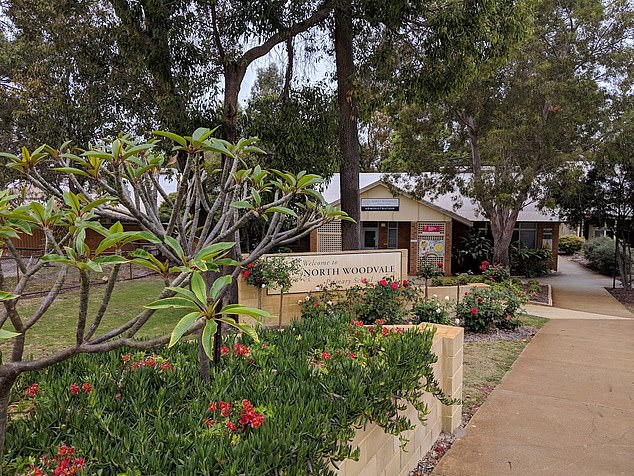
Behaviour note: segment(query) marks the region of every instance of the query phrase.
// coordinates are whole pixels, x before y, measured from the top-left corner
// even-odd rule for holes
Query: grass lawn
[[[531,338],[517,339],[500,338],[500,339],[483,340],[471,342],[465,342],[464,349],[463,415],[464,421],[468,421],[475,412],[484,402],[489,394],[499,383],[529,342]],[[534,316],[525,316],[521,318],[523,326],[539,329],[549,320]]]
[[[79,305],[79,291],[73,291],[59,296],[56,301],[41,320],[31,328],[27,335],[27,347],[25,355],[41,356],[59,348],[73,343]],[[155,300],[163,287],[163,282],[155,278],[145,278],[117,283],[106,314],[97,333],[103,333],[124,323],[143,309],[143,306]],[[155,313],[137,335],[141,337],[155,336],[169,334],[183,312],[179,310],[162,310]],[[93,286],[90,295],[88,328],[100,304],[105,286]],[[39,306],[41,299],[36,298],[22,301],[19,306],[24,320]]]

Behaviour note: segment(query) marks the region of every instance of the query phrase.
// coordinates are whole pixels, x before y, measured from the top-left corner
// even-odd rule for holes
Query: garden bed
[[[613,289],[609,287],[605,289],[622,304],[632,313],[634,314],[634,289],[629,289],[619,288]]]
[[[259,344],[244,336],[225,342],[221,367],[213,372],[210,382],[203,382],[197,375],[197,346],[188,343],[151,353],[116,351],[100,355],[84,355],[42,371],[23,375],[15,388],[6,447],[4,474],[31,474],[43,454],[57,454],[62,443],[76,448],[74,457],[85,458],[87,474],[150,474],[154,475],[229,474],[256,475],[282,473],[335,474],[330,462],[360,457],[352,443],[356,430],[371,422],[392,435],[407,434],[415,422],[403,420],[400,405],[406,403],[424,411],[433,411],[431,394],[441,397],[443,382],[436,382],[433,372],[437,357],[431,352],[434,334],[418,326],[402,330],[381,326],[365,327],[342,316],[332,315],[296,322],[283,331],[262,330]]]
[[[529,297],[529,302],[534,303],[548,305],[552,305],[552,298],[550,289],[550,285],[546,284],[539,284],[539,290],[529,293],[528,289],[525,289]]]

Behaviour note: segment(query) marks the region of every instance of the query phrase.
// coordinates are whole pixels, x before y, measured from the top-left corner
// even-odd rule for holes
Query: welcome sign
[[[364,251],[335,253],[291,254],[283,257],[290,260],[298,260],[303,274],[293,285],[288,293],[293,294],[306,294],[328,284],[334,283],[344,289],[348,289],[361,283],[363,277],[370,282],[376,282],[386,277],[392,277],[400,281],[404,277],[403,262],[403,253],[407,252],[391,250],[370,252]],[[279,294],[280,290],[270,289],[267,294]]]

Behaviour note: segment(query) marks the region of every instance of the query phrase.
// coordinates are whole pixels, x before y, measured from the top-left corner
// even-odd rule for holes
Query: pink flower
[[[364,284],[365,284],[369,281],[366,280],[368,279],[364,277],[364,278],[361,279],[361,283]]]
[[[379,284],[384,287],[387,286],[387,281],[384,279],[383,279],[379,281]]]
[[[479,314],[478,313],[478,308],[475,308],[475,307],[471,309],[471,313],[475,315]]]
[[[399,285],[398,282],[392,282],[390,286],[394,290],[398,289]]]
[[[533,297],[537,297],[538,293],[537,292],[533,292]]]

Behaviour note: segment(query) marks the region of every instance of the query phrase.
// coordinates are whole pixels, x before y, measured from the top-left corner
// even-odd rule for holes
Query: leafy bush
[[[396,436],[413,425],[398,410],[404,401],[410,402],[424,414],[427,410],[422,398],[428,391],[448,404],[433,376],[432,365],[438,358],[430,351],[434,332],[422,329],[397,331],[378,325],[369,328],[338,313],[293,324],[282,331],[262,330],[258,345],[245,335],[224,343],[221,349],[223,366],[213,370],[210,381],[202,382],[197,373],[197,346],[187,343],[152,354],[118,351],[97,355],[82,355],[42,371],[21,375],[12,406],[23,413],[10,420],[3,474],[21,474],[44,453],[54,451],[62,441],[90,460],[90,474],[192,475],[197,474],[231,475],[294,474],[334,474],[327,462],[359,457],[350,443],[356,429],[371,420]]]
[[[551,271],[553,258],[552,251],[546,248],[536,249],[530,249],[526,247],[520,242],[517,242],[512,245],[510,255],[512,273],[528,277],[533,277],[546,274]]]
[[[496,263],[492,264],[488,261],[483,261],[480,266],[480,270],[482,271],[482,275],[485,283],[495,282],[496,283],[501,283],[506,281],[510,279],[510,273],[508,269]]]
[[[412,316],[412,323],[417,324],[423,322],[436,323],[446,325],[452,325],[452,321],[449,316],[449,312],[451,308],[450,300],[448,296],[441,302],[436,296],[431,299],[424,300],[417,303],[411,310]]]
[[[613,274],[614,270],[615,241],[608,237],[600,237],[588,241],[582,246],[583,254],[587,261],[589,266],[601,273],[609,275]]]
[[[520,323],[518,317],[521,312],[521,305],[526,302],[526,296],[524,292],[511,283],[504,284],[497,284],[487,287],[480,287],[465,293],[464,300],[456,305],[456,315],[467,331],[479,333],[488,331],[495,327],[502,329],[516,329]]]
[[[570,255],[579,252],[582,248],[585,241],[584,237],[579,237],[575,235],[563,235],[559,237],[558,250],[560,255]]]
[[[460,239],[456,250],[456,254],[460,262],[462,269],[468,269],[475,272],[481,262],[487,260],[491,260],[493,255],[493,243],[491,239],[476,229],[471,229],[468,235]]]
[[[385,278],[375,283],[369,282],[364,279],[361,286],[356,286],[346,291],[342,305],[347,312],[349,317],[356,319],[366,324],[372,324],[378,320],[382,320],[389,324],[399,324],[404,322],[412,302],[417,299],[418,293],[416,289],[410,286],[407,280],[400,281],[389,278]]]

